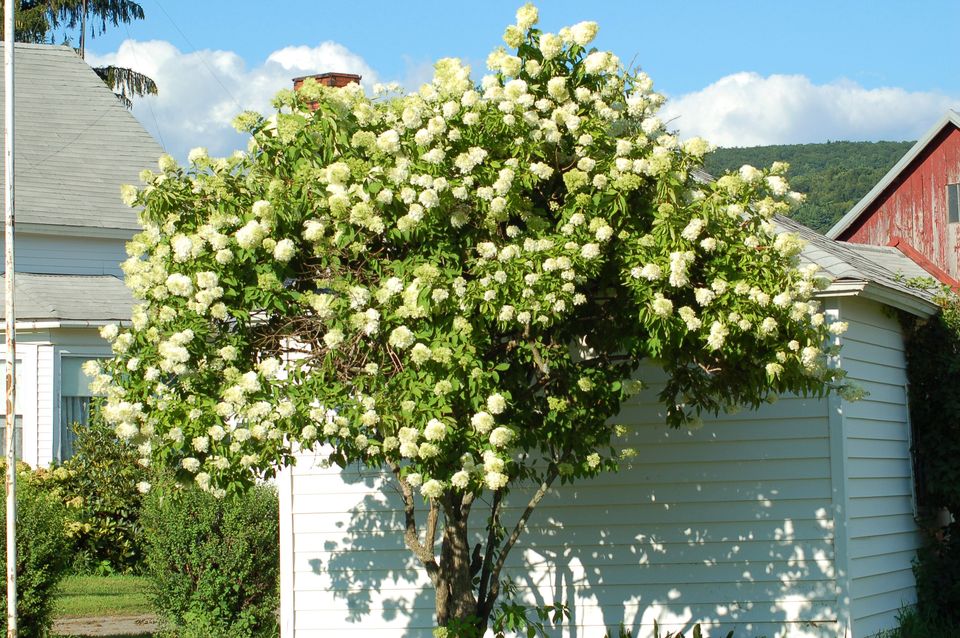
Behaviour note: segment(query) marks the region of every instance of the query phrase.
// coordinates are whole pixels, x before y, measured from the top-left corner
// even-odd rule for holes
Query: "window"
[[[60,421],[58,431],[58,436],[54,438],[53,458],[61,462],[72,457],[75,435],[72,425],[76,423],[85,427],[89,422],[90,403],[93,396],[89,389],[89,383],[93,380],[83,372],[82,367],[85,362],[96,357],[63,356],[61,360],[60,405]]]
[[[960,183],[947,184],[948,223],[955,223],[960,222]]]
[[[23,417],[18,414],[15,418],[15,446],[16,456],[19,461],[23,459]],[[0,454],[6,459],[6,417],[4,414],[0,419]]]
[[[7,450],[6,443],[6,361],[0,360],[0,405],[0,456],[5,458]],[[17,459],[23,459],[23,419],[22,415],[18,413],[15,417],[14,433],[15,439],[15,451]],[[17,395],[18,412],[21,412],[20,407],[21,399],[20,395],[21,391],[21,376],[22,360],[16,359],[15,366],[17,377]]]

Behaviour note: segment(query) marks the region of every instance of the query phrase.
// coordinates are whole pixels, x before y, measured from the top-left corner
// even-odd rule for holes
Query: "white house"
[[[97,333],[101,325],[129,319],[132,298],[123,283],[119,264],[125,257],[124,245],[139,228],[136,212],[121,204],[119,193],[120,184],[137,183],[140,170],[154,166],[162,150],[82,59],[70,47],[18,44],[15,51],[16,129],[15,151],[17,232],[15,246],[17,341],[19,457],[36,466],[69,456],[71,441],[67,425],[74,421],[84,422],[90,394],[79,367],[86,359],[110,355],[110,349]],[[0,342],[0,357],[6,356]]]
[[[896,249],[837,243],[784,219],[781,224],[809,241],[804,257],[819,264],[834,280],[821,299],[831,315],[850,324],[838,363],[870,396],[852,404],[835,395],[823,400],[785,397],[760,409],[708,420],[698,432],[665,428],[655,386],[624,406],[619,420],[635,425],[632,444],[641,452],[631,470],[555,490],[534,515],[514,559],[513,579],[525,599],[542,603],[565,602],[574,614],[563,635],[588,638],[616,635],[621,623],[638,638],[651,636],[654,619],[666,630],[679,630],[699,621],[712,637],[734,630],[736,636],[862,638],[896,625],[897,610],[916,600],[911,563],[920,539],[915,521],[903,340],[896,311],[927,317],[937,310],[929,297],[905,286],[899,278],[928,275]],[[283,638],[357,637],[431,637],[433,593],[428,580],[403,543],[401,500],[380,490],[384,476],[369,468],[323,469],[304,453],[298,465],[280,475],[282,588],[281,621]]]

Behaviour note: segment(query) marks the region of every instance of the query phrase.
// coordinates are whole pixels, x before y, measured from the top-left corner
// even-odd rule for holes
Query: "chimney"
[[[306,79],[311,78],[315,80],[319,84],[337,88],[341,88],[349,84],[354,83],[359,84],[361,79],[360,75],[336,72],[326,72],[328,73],[315,74],[293,78],[293,87],[295,91],[299,90]],[[314,102],[310,104],[311,110],[316,110],[318,104]]]
[[[303,83],[308,78],[312,78],[322,85],[340,88],[352,83],[359,83],[361,79],[361,75],[333,72],[318,74],[297,77],[293,79],[293,86],[294,90],[299,90]]]

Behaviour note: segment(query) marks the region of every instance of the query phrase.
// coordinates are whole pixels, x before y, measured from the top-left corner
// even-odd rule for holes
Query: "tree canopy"
[[[139,301],[129,327],[104,329],[117,357],[106,365],[91,364],[96,389],[106,394],[105,415],[123,439],[136,441],[144,457],[221,496],[274,473],[300,446],[342,466],[355,463],[384,468],[404,497],[405,540],[436,586],[437,623],[459,635],[479,635],[496,612],[504,561],[549,486],[614,470],[632,452],[617,443],[619,405],[642,387],[640,362],[651,360],[668,374],[662,397],[670,426],[697,426],[701,413],[760,403],[776,392],[823,393],[836,374],[826,363],[828,321],[812,296],[821,282],[815,266],[797,267],[802,243],[795,235],[777,233],[772,219],[796,200],[783,177],[784,164],[764,171],[747,166],[712,183],[696,178],[708,145],[698,138],[681,142],[656,115],[663,101],[645,74],[628,71],[612,53],[589,48],[598,26],[587,21],[553,34],[537,30],[538,10],[527,4],[488,61],[491,72],[477,84],[459,59],[439,60],[433,80],[411,96],[376,87],[372,99],[357,84],[336,90],[307,81],[300,92],[280,91],[273,116],[243,113],[234,124],[252,135],[248,151],[217,159],[196,148],[183,168],[167,155],[123,196],[141,211],[143,230],[128,246],[127,283]],[[503,521],[503,498],[520,481],[539,485],[519,520]],[[480,509],[486,544],[470,556],[470,514]]]
[[[105,32],[109,25],[117,26],[144,19],[145,15],[140,4],[131,0],[18,0],[15,9],[15,42],[52,43],[57,32],[62,32],[65,41],[69,41],[68,32],[78,31],[79,43],[77,50],[81,58],[85,58],[85,51],[88,32],[93,35]],[[148,76],[128,68],[109,65],[93,68],[109,88],[114,91],[127,108],[132,107],[132,97],[158,93],[156,83]],[[0,23],[0,38],[4,32]]]

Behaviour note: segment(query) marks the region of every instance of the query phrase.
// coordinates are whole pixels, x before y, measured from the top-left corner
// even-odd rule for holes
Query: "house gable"
[[[119,188],[122,183],[137,184],[141,169],[154,167],[162,149],[86,63],[68,46],[17,44],[15,50],[17,135],[15,153],[17,221],[20,229],[50,227],[69,235],[102,234],[106,231],[123,230],[128,238],[139,228],[136,212],[122,203]]]
[[[915,258],[919,256],[931,273],[945,283],[953,285],[960,278],[958,222],[949,222],[947,185],[960,183],[960,115],[951,111],[926,134],[887,174],[864,198],[827,233],[828,237],[854,243],[896,247],[904,253]]]

